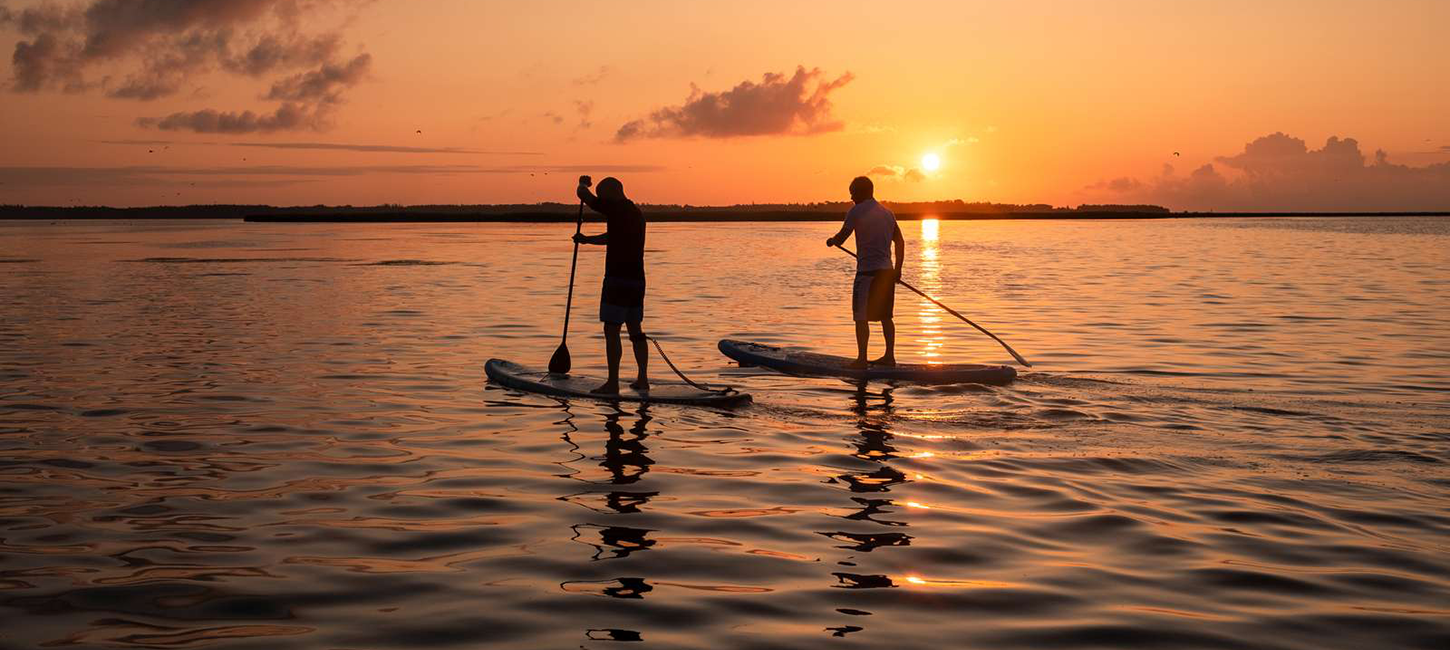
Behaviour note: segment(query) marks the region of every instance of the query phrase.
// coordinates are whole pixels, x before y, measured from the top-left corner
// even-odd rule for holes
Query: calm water
[[[713,345],[727,336],[850,354],[849,258],[822,245],[834,224],[651,225],[647,325],[684,369],[755,393],[756,405],[735,412],[561,401],[487,386],[480,369],[491,355],[543,366],[558,343],[572,227],[488,225],[287,226],[215,222],[0,224],[0,646],[276,648],[614,647],[901,648],[1450,648],[1450,219],[1282,219],[1204,221],[907,223],[907,279],[996,332],[1037,365],[1011,387],[858,385],[730,367]],[[903,291],[898,293],[899,358],[916,361],[1010,362],[991,341]],[[602,344],[594,318],[603,249],[583,251],[571,344],[576,372],[601,372]]]

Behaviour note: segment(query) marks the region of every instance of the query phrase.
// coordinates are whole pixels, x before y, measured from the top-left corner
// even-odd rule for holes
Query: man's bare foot
[[[590,391],[592,394],[611,395],[616,395],[619,393],[619,389],[617,381],[607,381],[606,383]]]
[[[640,378],[629,384],[631,388],[644,393],[650,389],[650,384],[647,378]]]
[[[871,366],[893,367],[897,364],[893,356],[885,355],[871,362]]]
[[[846,368],[855,369],[864,369],[868,367],[868,361],[864,358],[858,358],[847,364]]]

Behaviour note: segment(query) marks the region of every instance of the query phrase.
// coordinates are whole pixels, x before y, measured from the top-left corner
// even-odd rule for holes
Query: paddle
[[[921,296],[952,315],[960,319],[993,339],[1003,346],[1016,360],[1026,367],[1031,367],[1031,364],[1027,361],[1007,344],[994,334],[950,308],[907,283],[899,277],[895,280],[903,286]],[[857,257],[856,253],[845,248],[839,244],[835,245],[853,258]]]
[[[572,294],[577,266],[577,256],[580,244],[575,240],[566,303],[566,310],[560,346],[556,350],[549,362],[548,368],[550,373],[559,374],[567,374],[571,368],[571,358],[567,346],[567,336],[572,305]],[[582,233],[582,218],[585,204],[581,198],[576,225],[576,236]],[[589,176],[580,176],[580,187],[591,187],[592,182]]]

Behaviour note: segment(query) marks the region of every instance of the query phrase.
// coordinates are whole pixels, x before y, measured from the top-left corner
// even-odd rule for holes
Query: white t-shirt
[[[891,255],[891,248],[896,227],[895,215],[874,199],[869,199],[853,206],[846,215],[845,224],[848,229],[855,232],[857,243],[857,272],[866,272],[895,268]]]

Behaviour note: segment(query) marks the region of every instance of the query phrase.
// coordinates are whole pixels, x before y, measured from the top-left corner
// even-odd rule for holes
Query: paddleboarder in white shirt
[[[875,200],[873,183],[867,176],[854,178],[849,187],[851,198],[855,204],[848,212],[840,231],[826,242],[828,246],[840,246],[855,232],[857,243],[857,273],[853,284],[852,307],[858,350],[858,357],[851,365],[860,369],[869,365],[894,366],[895,329],[893,320],[894,288],[904,262],[904,239],[893,213]],[[871,321],[880,321],[885,341],[885,354],[878,359],[868,363],[867,353]],[[894,266],[891,257],[893,243],[895,248]]]

